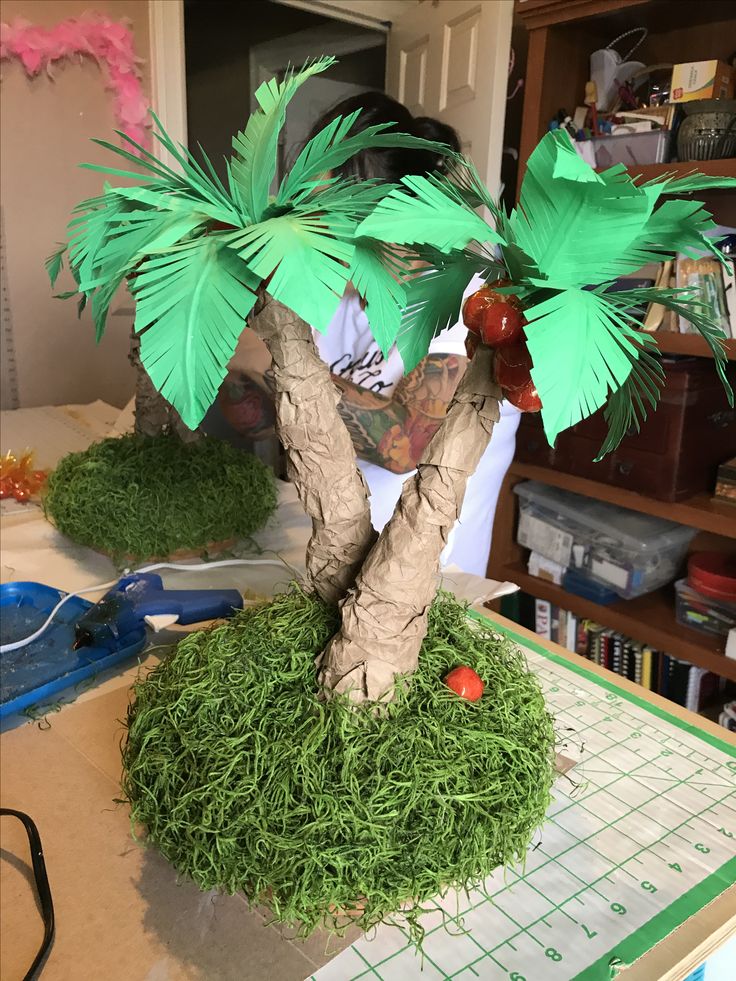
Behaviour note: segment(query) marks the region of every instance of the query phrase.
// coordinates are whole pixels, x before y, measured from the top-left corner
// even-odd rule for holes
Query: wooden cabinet
[[[736,5],[730,0],[517,0],[517,9],[530,34],[520,153],[521,168],[561,106],[571,112],[580,104],[589,72],[589,55],[628,29],[645,26],[650,34],[635,56],[648,64],[730,58],[736,36]],[[526,592],[686,660],[736,681],[736,661],[724,658],[724,640],[686,628],[676,623],[674,587],[669,586],[637,599],[604,607],[568,593],[562,588],[527,574],[527,551],[516,543],[518,504],[512,487],[521,480],[534,479],[624,507],[667,518],[699,529],[691,549],[736,550],[736,507],[713,502],[707,491],[670,504],[610,483],[602,469],[582,477],[549,469],[554,460],[548,447],[541,445],[536,463],[527,456],[512,463],[499,495],[488,572],[490,578],[517,582]],[[685,173],[698,169],[713,175],[736,176],[736,159],[641,166],[630,169],[646,180],[665,172]],[[698,335],[656,334],[662,353],[708,357],[706,344]],[[711,192],[706,203],[721,224],[736,225],[736,193]],[[728,360],[736,360],[736,339],[727,342]]]
[[[558,471],[627,489],[664,501],[680,501],[714,488],[719,464],[736,456],[736,409],[728,405],[721,381],[706,358],[687,358],[667,363],[665,381],[656,412],[650,412],[639,431],[626,436],[615,451],[596,463],[596,458],[607,433],[607,425],[602,410],[560,434],[553,449],[547,444],[540,415],[524,414],[518,431],[515,456],[518,462],[551,467]],[[736,388],[736,364],[728,363],[728,376],[732,388]]]

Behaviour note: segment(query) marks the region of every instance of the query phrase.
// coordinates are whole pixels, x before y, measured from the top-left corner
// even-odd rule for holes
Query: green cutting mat
[[[550,711],[555,715],[562,752],[581,760],[569,775],[559,780],[546,822],[530,848],[524,867],[501,870],[487,879],[482,890],[439,898],[423,920],[427,933],[421,962],[400,926],[384,925],[354,944],[313,976],[312,981],[404,981],[408,978],[509,981],[608,981],[618,965],[633,962],[736,881],[736,749],[724,740],[706,733],[610,682],[512,633],[542,684]],[[442,926],[442,909],[457,920],[451,933]]]

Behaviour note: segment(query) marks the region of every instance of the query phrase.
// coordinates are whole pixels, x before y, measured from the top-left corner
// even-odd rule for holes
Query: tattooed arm
[[[400,380],[391,397],[382,396],[335,375],[333,380],[343,395],[338,410],[350,433],[358,456],[396,473],[407,473],[414,469],[425,448],[445,417],[447,408],[467,365],[465,358],[449,354],[432,354],[420,362],[414,370]]]
[[[332,378],[343,396],[337,409],[349,429],[358,456],[396,473],[407,473],[414,469],[424,449],[444,418],[448,406],[467,364],[466,358],[448,354],[432,354],[419,363],[415,369],[400,380],[391,397],[382,396],[334,374]],[[270,357],[264,345],[249,331],[245,330],[218,399],[223,415],[236,432],[251,439],[264,439],[274,433],[275,414],[272,396]]]
[[[273,435],[275,431],[275,409],[273,399],[272,374],[270,369],[261,377],[248,373],[231,371],[223,383],[218,396],[218,403],[221,411],[228,424],[240,435],[248,437],[253,440],[261,440]]]

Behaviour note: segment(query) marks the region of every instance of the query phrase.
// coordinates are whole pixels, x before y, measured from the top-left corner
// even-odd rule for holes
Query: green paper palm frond
[[[654,211],[629,249],[628,256],[630,260],[627,271],[634,271],[648,262],[660,262],[677,252],[693,257],[704,252],[710,252],[723,263],[727,261],[708,234],[716,228],[716,224],[700,202],[687,200],[670,200],[664,202]]]
[[[477,268],[477,246],[497,245],[491,277],[511,279],[512,285],[495,288],[516,295],[525,303],[525,334],[533,365],[532,375],[541,397],[544,429],[551,444],[559,433],[604,406],[609,432],[601,452],[610,452],[631,427],[637,427],[658,399],[664,373],[655,356],[656,340],[638,330],[631,311],[642,302],[658,302],[690,320],[711,348],[729,400],[734,398],[726,376],[723,334],[693,293],[658,289],[609,293],[605,290],[617,278],[677,252],[693,255],[708,251],[725,261],[710,237],[716,225],[701,203],[688,200],[658,202],[661,196],[736,185],[732,178],[709,178],[696,173],[677,179],[670,175],[638,185],[621,164],[597,174],[580,158],[566,132],[547,133],[530,156],[517,207],[509,215],[490,197],[472,164],[457,157],[450,168],[450,188],[445,178],[410,179],[412,195],[403,189],[393,192],[360,227],[359,231],[402,242],[419,253],[426,243],[448,251],[448,262],[408,281],[406,314],[396,341],[408,370],[425,356],[435,332],[456,321],[464,290]],[[488,208],[496,227],[494,237],[463,217],[476,206]],[[416,222],[412,205],[417,205],[421,219]],[[426,192],[429,185],[443,200]]]
[[[352,258],[353,246],[337,237],[323,215],[301,215],[293,213],[267,219],[251,227],[227,236],[227,246],[244,260],[259,281],[272,275],[267,288],[272,295],[317,329],[324,333],[335,312],[348,281],[348,266]]]
[[[241,195],[250,221],[255,223],[260,220],[268,204],[269,190],[277,169],[278,137],[285,120],[287,106],[300,86],[310,77],[329,68],[334,62],[334,58],[323,58],[309,62],[298,72],[289,69],[283,81],[272,79],[262,84],[254,95],[261,109],[251,115],[245,129],[233,138],[232,178]]]
[[[658,289],[603,294],[588,287],[606,283],[680,251],[691,256],[709,250],[722,258],[708,235],[716,226],[700,203],[686,200],[666,201],[654,209],[661,194],[730,184],[729,180],[707,179],[697,174],[681,181],[664,181],[637,186],[620,165],[596,175],[578,156],[566,134],[551,134],[543,139],[530,158],[521,192],[519,208],[512,213],[506,231],[539,270],[539,275],[521,272],[528,286],[561,290],[525,313],[530,322],[525,331],[535,367],[533,373],[543,405],[542,414],[548,439],[553,443],[557,433],[601,407],[618,392],[606,414],[610,429],[602,452],[611,451],[642,412],[645,403],[657,398],[658,388],[650,383],[653,376],[651,356],[645,358],[642,350],[655,344],[654,340],[634,332],[626,314],[641,301],[661,303],[691,319],[712,349],[729,398],[733,397],[725,377],[723,348],[719,343],[712,323],[693,297]]]
[[[350,134],[358,114],[331,122],[304,147],[273,200],[268,195],[276,171],[278,141],[288,104],[302,83],[333,65],[333,58],[319,58],[262,85],[255,95],[260,107],[233,141],[233,156],[225,161],[226,181],[221,180],[204,151],[197,160],[189,150],[172,140],[154,114],[154,139],[174,158],[171,167],[121,132],[122,146],[94,141],[123,161],[123,166],[82,165],[105,176],[134,182],[132,186],[110,187],[76,207],[69,229],[68,260],[79,289],[61,296],[80,295],[80,311],[90,301],[98,339],[102,336],[112,298],[122,282],[131,279],[137,306],[136,328],[141,334],[141,359],[155,386],[175,406],[187,424],[195,428],[214,398],[258,287],[267,280],[270,293],[320,330],[326,330],[350,277],[366,299],[369,318],[378,343],[387,352],[398,330],[403,304],[402,261],[389,246],[365,236],[355,242],[356,228],[394,187],[323,176],[362,150],[399,146],[445,153],[449,148],[394,131],[390,125],[373,126],[358,134]],[[64,249],[50,256],[46,265],[53,285],[62,267]]]
[[[502,274],[502,268],[489,256],[465,250],[458,250],[446,253],[430,249],[423,249],[419,253],[425,264],[411,275],[406,285],[406,305],[396,341],[406,372],[410,371],[427,355],[432,340],[443,330],[454,325],[460,318],[464,292],[473,275],[489,276]]]
[[[671,173],[661,175],[638,185],[643,188],[651,189],[660,194],[662,193],[679,195],[680,194],[711,190],[715,187],[722,189],[736,189],[736,178],[722,177],[714,178],[703,174],[694,169],[692,173],[678,178]]]
[[[387,245],[368,238],[356,238],[353,243],[354,249],[349,270],[349,278],[357,292],[364,298],[372,333],[383,355],[386,359],[394,344],[401,325],[402,313],[406,306],[406,290],[402,282],[406,275],[406,259],[392,251]]]
[[[400,147],[406,149],[431,150],[438,154],[443,152],[449,155],[453,152],[449,147],[396,131],[393,123],[377,124],[350,136],[350,130],[360,114],[360,109],[345,117],[337,116],[309,141],[299,154],[282,182],[276,197],[276,204],[282,206],[289,201],[298,201],[317,187],[326,182],[325,175],[338,168],[355,155],[365,150],[375,151],[380,149]]]
[[[456,249],[461,249],[474,239],[483,242],[501,242],[500,236],[458,195],[454,197],[448,184],[449,194],[443,187],[444,181],[420,176],[407,176],[402,181],[403,187],[392,190],[361,224],[357,233],[402,245],[430,245],[437,250],[448,253]]]
[[[67,251],[67,245],[61,242],[56,250],[49,255],[45,261],[45,267],[51,283],[54,287],[59,274],[63,268],[64,260],[64,256]]]
[[[548,440],[552,446],[558,434],[595,412],[605,404],[609,392],[615,391],[625,383],[638,359],[642,338],[631,326],[623,311],[612,303],[607,294],[589,290],[571,289],[559,292],[524,311],[529,324],[525,330],[529,350],[534,366],[532,374],[544,408],[543,421]]]
[[[556,288],[582,287],[613,279],[628,270],[627,251],[646,223],[652,209],[650,197],[633,185],[623,169],[614,168],[598,175],[577,155],[566,134],[555,139],[543,139],[530,157],[522,186],[519,205],[510,216],[509,229],[515,243],[536,264],[545,282]]]
[[[246,318],[256,300],[255,290],[259,283],[244,262],[224,244],[222,235],[212,234],[180,245],[143,262],[138,271],[132,289],[136,302],[135,330],[141,335],[141,358],[154,385],[176,407],[188,427],[196,428],[215,397],[235,348]]]
[[[637,360],[625,382],[611,393],[605,404],[604,417],[608,426],[608,432],[597,457],[596,462],[615,449],[626,435],[633,431],[640,432],[641,424],[646,420],[649,409],[656,410],[664,380],[664,371],[660,361],[651,354],[650,350],[643,349],[638,352]]]
[[[610,295],[610,300],[625,309],[645,303],[657,303],[686,319],[696,328],[708,345],[714,358],[715,366],[726,392],[730,404],[733,404],[733,392],[725,371],[725,365],[727,359],[725,345],[726,337],[720,326],[713,318],[711,309],[701,301],[695,290],[689,287],[679,288],[645,288],[622,291]]]

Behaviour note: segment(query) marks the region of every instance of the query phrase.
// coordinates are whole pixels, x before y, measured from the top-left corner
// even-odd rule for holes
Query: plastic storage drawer
[[[534,481],[516,484],[514,491],[520,498],[520,515],[517,540],[523,546],[534,550],[566,567],[584,570],[586,576],[607,586],[627,600],[655,590],[676,578],[696,530],[661,519],[611,505]]]

